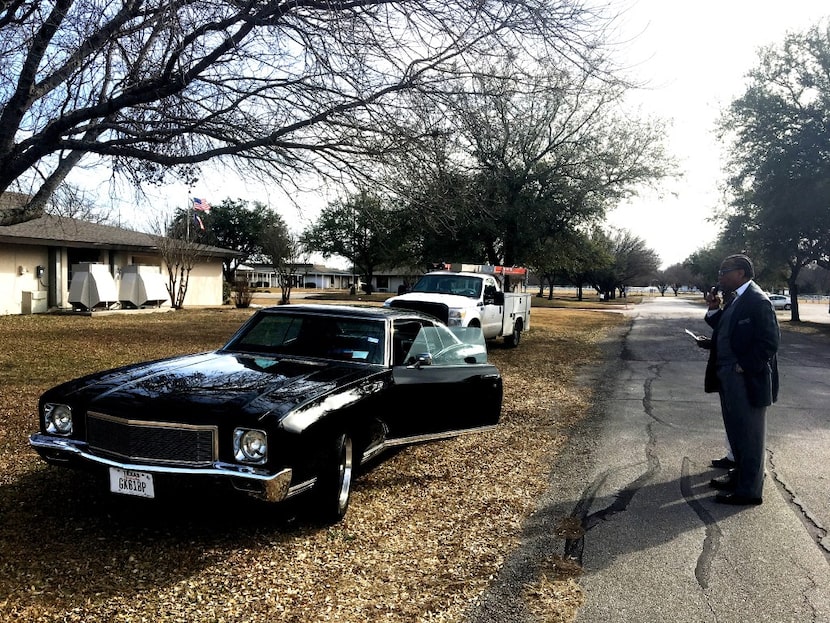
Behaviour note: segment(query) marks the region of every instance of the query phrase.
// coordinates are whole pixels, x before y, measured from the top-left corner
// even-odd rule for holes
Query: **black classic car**
[[[152,499],[162,487],[175,487],[175,478],[210,477],[228,480],[234,488],[274,503],[307,491],[307,508],[323,521],[337,522],[347,511],[355,469],[390,447],[441,439],[497,425],[502,405],[502,380],[498,369],[488,362],[485,342],[479,329],[451,329],[428,315],[401,309],[323,305],[287,305],[257,311],[223,347],[215,351],[131,365],[69,381],[45,392],[39,400],[40,433],[30,435],[30,444],[48,463],[101,470],[112,492]]]

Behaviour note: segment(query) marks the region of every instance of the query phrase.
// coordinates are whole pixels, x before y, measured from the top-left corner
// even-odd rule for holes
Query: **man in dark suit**
[[[737,254],[724,259],[718,273],[718,282],[724,294],[723,301],[714,288],[706,297],[709,308],[705,320],[713,329],[705,378],[705,392],[719,392],[724,424],[728,440],[734,454],[736,467],[724,477],[711,480],[711,486],[721,491],[715,498],[718,503],[737,505],[761,504],[764,479],[766,424],[766,408],[777,400],[779,383],[777,361],[780,332],[775,310],[767,297],[753,280],[755,270],[748,256]]]

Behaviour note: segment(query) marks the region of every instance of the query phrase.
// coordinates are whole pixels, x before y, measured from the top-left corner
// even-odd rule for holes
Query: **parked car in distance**
[[[274,503],[304,493],[308,509],[325,522],[336,522],[346,514],[356,470],[383,451],[396,446],[437,440],[494,427],[501,417],[502,379],[498,369],[489,362],[481,329],[451,329],[433,317],[412,310],[331,305],[288,305],[258,310],[223,347],[215,351],[135,364],[71,380],[46,391],[39,400],[39,432],[30,436],[30,444],[49,464],[101,471],[113,493],[152,499],[161,489],[174,490],[178,478],[210,478],[232,484],[235,489]]]
[[[790,297],[782,295],[774,294],[768,294],[768,297],[772,303],[774,308],[777,310],[781,309],[786,310],[791,310],[791,301]]]

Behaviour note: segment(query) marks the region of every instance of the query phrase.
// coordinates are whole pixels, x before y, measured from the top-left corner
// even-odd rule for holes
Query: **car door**
[[[450,436],[457,433],[497,425],[500,416],[502,397],[502,381],[498,369],[487,361],[483,338],[478,346],[459,341],[448,328],[441,324],[432,325],[425,323],[413,339],[408,352],[408,360],[393,366],[393,382],[390,390],[391,404],[387,404],[385,419],[388,429],[387,437],[389,441],[412,441]],[[394,330],[395,337],[405,334],[412,338],[412,325]],[[423,356],[420,363],[414,360],[420,355],[432,357],[431,363]]]
[[[495,293],[500,290],[494,277],[488,276],[484,278],[484,288],[483,305],[481,311],[481,323],[486,336],[491,337],[496,337],[500,335],[502,330],[503,318],[504,309],[502,305],[497,305],[494,299]]]

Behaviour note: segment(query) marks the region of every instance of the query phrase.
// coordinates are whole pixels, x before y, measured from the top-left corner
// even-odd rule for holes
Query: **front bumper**
[[[128,470],[158,474],[204,476],[230,478],[236,488],[264,499],[269,502],[279,502],[297,493],[299,488],[291,488],[292,468],[286,468],[274,473],[256,467],[215,461],[210,467],[197,467],[145,464],[135,464],[110,459],[90,453],[85,443],[81,441],[36,433],[29,436],[29,443],[46,462],[56,465],[73,465],[94,464]]]

